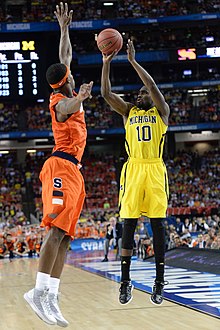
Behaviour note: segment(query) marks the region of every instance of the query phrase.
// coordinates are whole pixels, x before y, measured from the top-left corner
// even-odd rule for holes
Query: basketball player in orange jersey
[[[111,108],[123,116],[126,134],[125,137],[125,145],[128,156],[128,160],[124,165],[121,174],[119,200],[119,206],[120,216],[124,221],[122,240],[121,275],[121,282],[119,300],[120,304],[126,304],[130,302],[132,298],[132,291],[133,287],[130,277],[130,266],[133,249],[134,234],[138,219],[142,214],[150,218],[153,234],[153,241],[156,265],[156,276],[151,297],[151,301],[156,304],[161,304],[163,300],[164,274],[165,234],[163,223],[166,214],[168,195],[168,188],[167,171],[162,159],[164,140],[168,125],[169,107],[154,81],[144,68],[137,63],[135,59],[135,51],[132,40],[128,40],[127,49],[128,60],[142,81],[144,85],[140,90],[137,98],[136,105],[126,102],[116,94],[111,91],[111,85],[109,77],[110,71],[110,62],[118,51],[114,51],[110,56],[103,55],[103,63],[101,85],[101,89],[102,95]]]
[[[44,321],[49,324],[57,324],[65,328],[69,323],[63,316],[58,305],[58,290],[66,252],[70,242],[71,236],[73,236],[76,224],[83,206],[85,196],[84,181],[80,171],[81,164],[80,163],[86,143],[87,133],[82,102],[86,99],[91,96],[92,82],[80,86],[78,94],[73,91],[75,84],[70,71],[70,65],[72,58],[72,49],[69,37],[69,25],[72,19],[72,11],[68,12],[68,8],[67,4],[60,3],[55,12],[57,18],[60,26],[61,32],[59,51],[60,63],[53,64],[47,69],[46,76],[48,82],[53,89],[50,99],[49,105],[52,121],[52,128],[55,141],[55,145],[52,155],[44,164],[40,174],[40,179],[42,183],[43,217],[41,227],[50,227],[41,249],[35,288],[24,294],[24,297],[38,316]]]

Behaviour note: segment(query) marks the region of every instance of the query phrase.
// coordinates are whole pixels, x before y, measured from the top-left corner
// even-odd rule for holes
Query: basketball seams
[[[118,36],[116,34],[113,36],[111,36],[101,40],[101,41],[97,43],[98,46],[105,41],[109,39],[111,39],[117,37],[118,40]],[[97,39],[97,41],[98,41],[98,40]]]
[[[108,55],[116,49],[119,51],[122,48],[123,44],[123,40],[121,35],[120,32],[114,29],[108,28],[110,29],[106,29],[100,32],[97,39],[97,45],[100,51]],[[108,35],[107,36],[107,37],[104,36]],[[101,38],[105,37],[104,38],[104,39]],[[101,39],[100,41],[98,40]],[[109,46],[108,44],[109,41]]]

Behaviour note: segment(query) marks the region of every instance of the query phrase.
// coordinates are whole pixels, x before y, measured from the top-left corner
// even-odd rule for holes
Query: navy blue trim
[[[125,192],[126,180],[127,176],[126,178],[127,170],[128,163],[127,162],[126,167],[124,173],[124,183],[123,188],[124,190],[122,196],[120,200],[119,209],[119,213],[121,209],[122,200],[124,196]]]
[[[53,196],[58,196],[63,197],[63,192],[61,191],[59,191],[55,190],[57,191],[53,191]]]
[[[164,135],[163,133],[159,144],[159,156],[158,156],[160,159],[161,155],[161,146],[163,142],[164,138],[166,134],[165,132]]]
[[[73,156],[65,152],[61,151],[56,151],[50,156],[55,156],[69,161],[75,164],[76,165],[80,164],[79,163],[79,161]]]
[[[125,144],[126,144],[129,156],[130,156],[130,150],[129,145],[127,140],[125,138]]]

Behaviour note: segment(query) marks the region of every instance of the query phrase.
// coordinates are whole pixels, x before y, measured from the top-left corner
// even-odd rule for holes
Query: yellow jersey
[[[125,135],[125,146],[128,156],[133,158],[142,159],[147,159],[158,158],[162,159],[163,151],[165,136],[168,126],[164,123],[156,107],[153,107],[148,110],[144,110],[140,109],[136,106],[133,106],[130,111],[125,127],[126,134]]]

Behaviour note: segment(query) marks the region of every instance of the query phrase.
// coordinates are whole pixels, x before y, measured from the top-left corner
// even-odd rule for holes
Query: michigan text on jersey
[[[156,123],[157,121],[157,117],[154,115],[144,115],[142,116],[134,116],[130,118],[130,125],[141,123]]]

